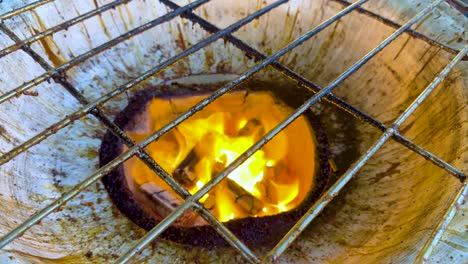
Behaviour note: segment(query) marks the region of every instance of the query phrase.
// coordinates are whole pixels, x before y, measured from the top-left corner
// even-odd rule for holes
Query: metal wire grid
[[[170,185],[186,202],[182,205],[139,240],[134,247],[117,260],[117,263],[125,263],[152,241],[188,209],[194,209],[204,218],[233,246],[250,262],[257,263],[262,261],[207,210],[197,201],[237,167],[315,103],[323,98],[384,132],[380,138],[308,211],[279,243],[261,260],[265,261],[275,260],[294,240],[301,232],[339,192],[353,176],[390,137],[444,169],[459,179],[464,183],[444,216],[419,253],[415,262],[425,262],[465,196],[468,189],[464,173],[400,134],[397,129],[403,123],[437,86],[457,63],[466,57],[468,45],[458,52],[409,28],[431,12],[442,0],[436,0],[402,26],[360,7],[366,0],[361,0],[352,4],[342,0],[335,0],[348,6],[343,10],[291,43],[287,47],[268,57],[233,36],[232,33],[241,27],[287,1],[280,0],[242,19],[222,30],[190,11],[210,0],[199,0],[182,7],[168,0],[160,1],[175,10],[132,30],[97,47],[71,60],[56,68],[51,67],[44,59],[30,48],[30,44],[42,38],[99,14],[113,7],[130,1],[126,1],[116,1],[98,8],[22,41],[1,22],[0,30],[9,36],[15,44],[0,51],[0,58],[20,48],[27,53],[47,71],[45,73],[5,94],[0,96],[0,104],[51,78],[60,84],[82,104],[83,108],[56,123],[29,140],[0,157],[0,166],[83,116],[91,114],[98,118],[105,126],[122,139],[129,149],[114,160],[101,168],[60,198],[38,212],[0,239],[0,248],[2,248],[93,183],[133,156],[136,155]],[[225,93],[268,65],[272,65],[277,70],[296,81],[299,85],[309,89],[316,93],[292,114],[244,153],[198,192],[192,196],[183,188],[142,149]],[[185,57],[201,49],[219,38],[223,38],[260,62],[236,80],[228,84],[141,142],[137,144],[122,131],[100,110],[99,106],[156,74]],[[404,32],[427,41],[457,55],[438,75],[433,81],[390,127],[387,126],[332,94],[331,91],[395,39]],[[85,98],[67,81],[65,72],[72,67],[117,44],[153,27],[178,16],[183,16],[198,24],[213,35],[151,69],[129,82],[108,93],[95,101],[90,102]],[[399,29],[323,89],[275,60],[354,10],[374,17]],[[0,16],[0,22],[22,13],[53,1],[45,0],[35,2],[9,12]]]

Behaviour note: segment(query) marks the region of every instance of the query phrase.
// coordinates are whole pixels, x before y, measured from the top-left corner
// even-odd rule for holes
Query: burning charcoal
[[[265,130],[262,124],[259,120],[254,118],[255,119],[250,119],[239,131],[237,135],[238,136],[255,136],[256,139],[259,139],[264,134]]]
[[[282,162],[278,162],[275,166],[269,167],[266,168],[263,181],[258,185],[258,187],[264,195],[265,199],[268,203],[272,203],[274,204],[278,203],[278,184],[290,184],[293,177],[287,177],[288,173],[288,169],[286,165]]]
[[[264,179],[256,185],[256,187],[262,195],[262,199],[264,202],[265,203],[272,203],[272,201],[273,197],[271,197],[272,195],[274,186],[272,186],[271,181],[268,179]]]
[[[260,191],[263,195],[264,201],[267,203],[274,204],[278,203],[277,190],[278,192],[277,188],[272,180],[273,179],[266,179],[264,180],[258,184],[258,187]]]
[[[265,173],[265,178],[270,179],[278,183],[282,183],[284,184],[289,183],[290,180],[295,178],[287,177],[284,176],[288,174],[288,167],[283,162],[279,162],[272,167],[267,167]]]
[[[184,201],[174,194],[167,190],[151,182],[140,185],[140,189],[155,203],[155,208],[157,212],[160,216],[165,217],[174,211],[177,207],[181,205]],[[204,220],[195,213],[190,211],[186,211],[175,223],[177,224],[188,225],[196,225],[204,222]]]
[[[141,185],[140,189],[146,194],[156,203],[158,210],[161,216],[165,216],[169,214],[179,206],[183,203],[183,200],[178,197],[167,190],[153,183],[149,182]]]
[[[216,204],[216,196],[213,194],[207,194],[209,195],[207,199],[202,203],[206,209],[211,210],[213,210],[215,208]]]
[[[219,159],[221,160],[215,162],[212,169],[211,177],[213,178],[217,176],[224,170],[226,166],[226,162],[227,158],[226,155],[222,155]]]
[[[235,203],[239,205],[244,211],[251,215],[255,215],[259,213],[262,209],[263,207],[263,203],[257,198],[252,195],[234,181],[230,179],[226,179],[228,188],[235,196]]]
[[[172,175],[179,183],[185,187],[191,187],[195,184],[197,177],[195,173],[195,167],[197,163],[198,163],[200,159],[195,150],[195,148],[193,148],[181,163],[177,166]]]

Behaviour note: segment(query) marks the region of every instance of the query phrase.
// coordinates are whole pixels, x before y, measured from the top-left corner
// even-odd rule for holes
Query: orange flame
[[[233,93],[225,95],[147,147],[147,151],[166,171],[173,172],[173,176],[191,193],[194,194],[270,130],[290,114],[292,110],[279,102],[268,92],[250,93],[246,98],[244,93]],[[277,214],[294,208],[299,205],[313,186],[315,167],[315,143],[313,133],[304,117],[300,117],[271,141],[249,158],[209,193],[199,200],[221,221],[228,221],[235,218],[254,217]],[[149,115],[147,126],[149,131],[130,131],[129,135],[137,141],[144,139],[154,130],[158,129],[203,98],[202,95],[169,100],[153,99],[148,110]],[[176,195],[162,180],[153,173],[139,159],[131,159],[125,165],[125,169],[139,185],[151,182],[169,190]]]

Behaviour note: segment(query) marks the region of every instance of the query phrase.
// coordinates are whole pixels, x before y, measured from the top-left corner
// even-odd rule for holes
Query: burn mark
[[[105,35],[110,39],[112,39],[112,37],[109,32],[103,19],[102,14],[103,13],[99,13],[98,16],[99,21],[102,29],[103,29]],[[97,0],[93,0],[94,4],[96,9],[100,7],[99,6],[97,2]]]
[[[52,170],[51,168],[51,173],[53,180],[53,184],[56,188],[61,189],[63,188],[62,181],[62,179],[66,177],[67,176],[65,172],[61,170],[58,170],[54,168]]]
[[[293,38],[293,34],[295,33],[297,21],[300,11],[299,9],[296,10],[293,16],[291,16],[291,11],[289,6],[288,9],[286,13],[284,24],[284,32],[288,32],[283,39],[282,44],[282,46],[286,46],[287,44],[292,42]]]
[[[205,69],[208,71],[215,62],[214,57],[213,51],[211,50],[206,50],[204,54],[205,54]]]
[[[389,65],[388,64],[384,64],[384,65],[395,79],[400,83],[402,82],[402,79],[399,73]]]
[[[371,184],[375,184],[382,180],[383,178],[388,177],[394,174],[399,174],[400,172],[399,167],[400,163],[393,163],[389,162],[390,166],[384,171],[379,173],[376,173],[372,179],[370,181]]]
[[[319,65],[325,54],[328,54],[330,48],[334,43],[338,43],[340,39],[337,38],[340,37],[340,34],[344,34],[344,32],[339,33],[339,28],[341,24],[341,20],[339,20],[334,23],[334,25],[325,41],[322,44],[316,53],[316,54],[312,60],[310,60],[314,62],[310,64],[313,65]],[[325,69],[325,67],[318,67],[317,66],[315,75],[320,76],[323,72]]]
[[[217,63],[216,68],[216,72],[223,73],[227,73],[232,72],[232,62],[229,60],[224,60]]]
[[[178,38],[176,38],[176,43],[177,47],[178,47],[183,50],[186,50],[187,48],[186,46],[184,37],[183,32],[180,25],[178,24],[177,23]]]
[[[2,137],[6,135],[7,133],[6,129],[1,125],[0,126],[0,136],[2,136]]]
[[[1,138],[6,142],[12,144],[21,144],[21,142],[17,137],[13,136],[13,134],[8,133],[8,132],[4,126],[0,125],[0,138]],[[1,158],[0,158],[1,161],[3,159]]]
[[[39,41],[42,45],[45,53],[49,59],[52,63],[54,67],[57,67],[63,64],[66,60],[59,47],[54,40],[52,36],[47,36],[43,38],[38,39],[40,40]],[[31,11],[33,15],[36,19],[42,31],[45,31],[47,28],[43,23],[38,14],[33,10],[34,11]],[[33,27],[32,29],[35,34],[39,34],[41,32]]]
[[[284,236],[295,223],[320,196],[328,185],[331,174],[329,161],[331,157],[325,133],[321,127],[317,117],[309,110],[305,115],[314,129],[317,142],[317,162],[319,169],[313,189],[299,206],[289,211],[277,215],[260,217],[250,217],[232,220],[224,223],[226,227],[245,243],[249,246],[272,246]],[[141,205],[131,190],[128,182],[125,178],[123,164],[101,179],[111,199],[119,210],[140,227],[150,230],[159,223],[160,219],[155,218],[153,214]],[[133,117],[143,113],[147,104],[153,97],[167,98],[208,93],[219,87],[210,87],[193,85],[187,86],[177,85],[174,89],[168,90],[153,88],[140,91],[131,99],[127,107],[118,114],[114,122],[123,130]],[[180,243],[195,246],[229,246],[224,238],[210,225],[204,225],[188,227],[176,226],[172,225],[161,234],[161,238]],[[103,138],[100,151],[100,166],[104,166],[123,152],[123,146],[122,141],[109,131]],[[275,96],[283,99],[284,103],[292,107],[298,107],[305,97],[289,89],[272,89]],[[272,84],[262,84],[252,85],[250,81],[248,87],[256,87],[255,90],[271,90]]]

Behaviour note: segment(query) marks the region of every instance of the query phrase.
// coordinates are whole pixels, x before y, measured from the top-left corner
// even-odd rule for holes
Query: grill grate
[[[468,45],[459,52],[411,29],[411,26],[425,18],[442,0],[434,1],[403,26],[360,7],[369,0],[362,0],[352,3],[341,0],[335,0],[347,7],[271,56],[267,56],[232,35],[236,30],[288,1],[280,0],[238,21],[223,30],[191,12],[210,0],[199,0],[182,7],[168,0],[160,0],[173,11],[121,35],[55,68],[50,65],[37,53],[29,47],[32,43],[110,9],[126,3],[131,0],[121,0],[105,5],[23,40],[19,39],[8,27],[0,23],[0,30],[13,40],[14,44],[0,51],[0,58],[20,49],[30,55],[47,72],[0,96],[0,104],[20,95],[26,91],[51,78],[62,86],[81,103],[83,107],[0,157],[0,166],[4,164],[78,119],[90,114],[99,120],[128,146],[128,150],[111,162],[99,169],[61,197],[35,214],[0,239],[0,248],[4,247],[58,208],[125,161],[136,155],[162,178],[184,199],[185,203],[178,208],[144,236],[127,252],[118,259],[116,263],[126,263],[160,234],[188,209],[194,209],[204,218],[234,247],[249,261],[253,263],[276,260],[304,229],[340,191],[354,175],[390,137],[461,180],[463,184],[446,213],[419,253],[416,261],[426,261],[468,190],[465,174],[445,161],[400,134],[398,130],[401,125],[442,81],[460,60],[467,59]],[[207,210],[197,202],[231,172],[314,104],[323,98],[384,133],[375,143],[308,211],[279,243],[263,258],[259,258]],[[285,120],[267,134],[194,195],[191,195],[182,187],[144,151],[145,147],[209,104],[265,67],[269,65],[315,94]],[[218,90],[210,96],[141,142],[137,144],[113,123],[100,108],[106,102],[130,89],[211,43],[222,38],[231,43],[258,62],[255,66],[237,79]],[[404,32],[457,55],[435,78],[391,126],[387,126],[338,97],[332,94],[331,91]],[[143,74],[92,102],[88,100],[67,80],[66,71],[86,60],[136,35],[178,16],[186,18],[197,24],[213,35],[149,70]],[[396,31],[328,85],[322,88],[277,61],[282,56],[340,19],[353,11],[362,12],[396,28]],[[1,15],[0,22],[54,1],[46,0],[35,2]]]

